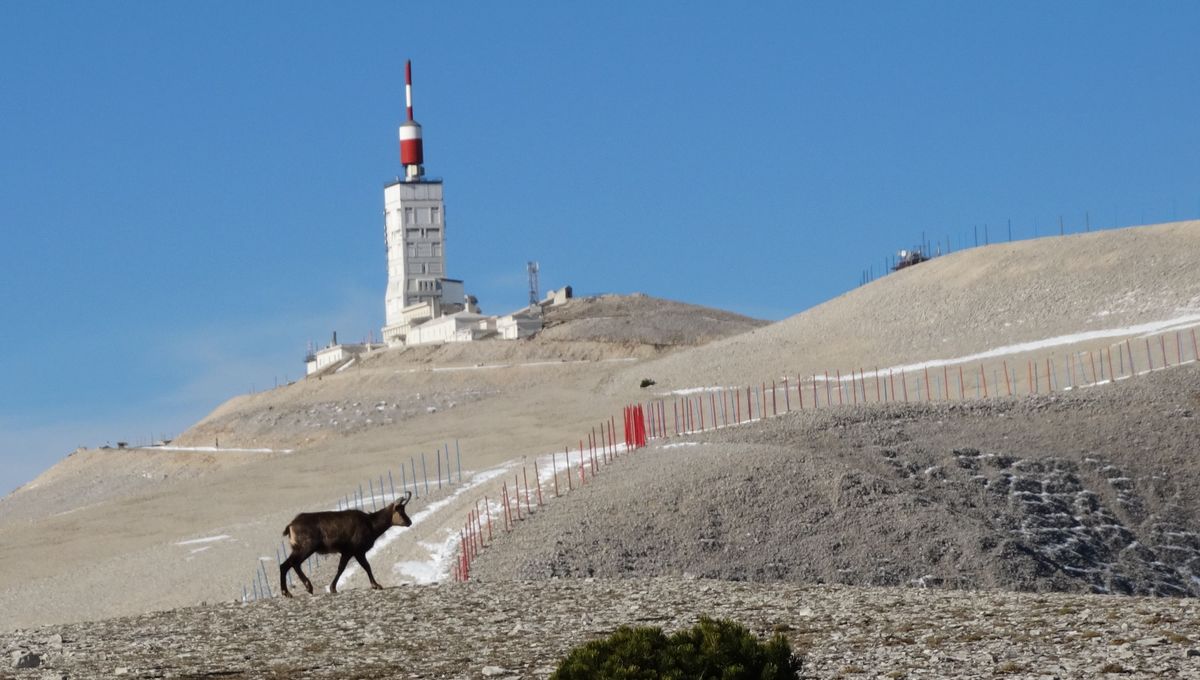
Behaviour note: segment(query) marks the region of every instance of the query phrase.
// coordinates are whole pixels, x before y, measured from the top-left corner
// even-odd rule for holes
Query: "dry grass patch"
[[[1014,661],[1007,661],[996,668],[995,672],[998,674],[1013,674],[1026,672],[1027,670],[1026,666]]]
[[[1162,635],[1167,638],[1170,642],[1178,644],[1184,644],[1189,643],[1193,640],[1187,636],[1173,631],[1163,631]]]

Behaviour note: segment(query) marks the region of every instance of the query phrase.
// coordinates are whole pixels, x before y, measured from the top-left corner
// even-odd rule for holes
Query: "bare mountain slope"
[[[558,324],[559,339],[477,343],[380,352],[337,373],[230,400],[171,444],[188,450],[79,451],[26,487],[0,500],[0,545],[22,545],[21,551],[0,551],[0,627],[101,618],[233,597],[253,577],[260,558],[272,559],[282,526],[298,511],[332,509],[342,498],[392,472],[395,485],[426,458],[431,488],[412,504],[413,512],[424,513],[411,530],[398,531],[396,543],[375,567],[386,583],[419,578],[399,568],[400,564],[434,565],[450,530],[475,499],[436,482],[435,450],[452,444],[461,453],[465,482],[522,456],[557,450],[611,414],[639,391],[614,394],[604,388],[621,366],[675,350],[670,334],[681,339],[733,332],[760,322],[710,310],[637,296],[626,299],[637,309],[648,304],[667,310],[674,326],[628,328],[630,312],[621,313],[621,297],[604,297],[594,304],[612,321],[611,331],[585,313],[591,303],[581,300]],[[590,340],[571,340],[570,328],[581,324]],[[691,326],[677,325],[686,315]]]
[[[378,352],[360,359],[340,372],[305,380],[282,389],[232,399],[178,438],[177,444],[192,446],[224,442],[224,446],[281,447],[304,446],[331,436],[399,424],[418,415],[455,408],[464,404],[541,387],[556,374],[571,370],[570,363],[634,362],[760,327],[766,322],[723,311],[635,294],[576,298],[546,310],[546,328],[532,339],[512,342],[490,341],[419,347]],[[534,368],[518,378],[511,369],[519,365]]]
[[[958,252],[902,270],[775,324],[667,357],[640,368],[664,386],[683,387],[710,384],[738,384],[764,376],[890,365],[932,359],[957,357],[1013,344],[1064,335],[1200,314],[1200,222],[1193,221],[999,244]]]
[[[665,300],[636,293],[628,296],[610,295],[571,299],[564,305],[547,308],[545,318],[546,328],[537,335],[541,342],[576,342],[587,341],[616,343],[645,344],[662,347],[695,346],[764,326],[768,323],[717,309]]]
[[[542,336],[524,342],[467,344],[376,353],[336,373],[228,401],[174,443],[216,450],[146,453],[146,464],[132,459],[140,452],[88,452],[29,488],[0,500],[0,544],[22,547],[0,553],[0,628],[92,619],[232,598],[259,572],[271,570],[282,526],[298,511],[332,508],[361,484],[366,494],[386,476],[455,441],[461,444],[466,485],[439,489],[436,483],[411,508],[421,517],[371,560],[386,585],[445,573],[450,544],[478,498],[522,470],[520,460],[575,446],[625,403],[649,396],[638,384],[646,376],[669,388],[748,383],[770,372],[924,359],[1094,328],[1177,316],[1200,296],[1195,222],[983,248],[942,258],[869,285],[779,324],[757,329],[755,321],[648,298],[581,300],[561,309]],[[966,516],[979,531],[957,534],[962,555],[946,565],[982,565],[974,583],[1021,588],[1022,579],[1004,580],[984,564],[995,554],[971,538],[994,535],[981,509],[997,508],[1008,467],[991,467],[989,454],[1027,460],[1043,491],[1076,483],[1095,494],[1104,514],[1081,515],[1081,532],[1104,531],[1109,514],[1140,540],[1181,533],[1163,523],[1151,525],[1119,509],[1124,480],[1092,467],[1072,441],[1090,441],[1131,484],[1148,511],[1163,516],[1175,492],[1158,488],[1148,443],[1170,453],[1182,507],[1196,507],[1195,470],[1176,450],[1195,450],[1193,420],[1167,420],[1152,414],[1123,422],[1106,446],[1102,422],[1139,412],[1135,403],[1088,402],[1072,412],[1052,401],[1049,407],[881,410],[883,420],[827,413],[811,420],[781,420],[760,430],[734,428],[698,450],[762,460],[762,469],[726,479],[726,502],[740,502],[761,476],[830,491],[827,505],[857,503],[838,516],[796,511],[803,525],[779,521],[764,527],[749,513],[742,531],[818,551],[832,551],[823,534],[853,536],[877,530],[880,517],[914,536],[916,565],[939,545],[922,541],[938,526]],[[664,564],[691,559],[692,520],[672,522],[672,514],[713,488],[710,481],[665,465],[649,466],[626,483],[625,505],[673,494],[679,505],[665,507],[654,519],[661,531],[675,531]],[[830,580],[840,570],[872,571],[879,555],[852,550],[843,544],[839,558],[816,561],[809,577]],[[1099,583],[1120,592],[1119,577],[1150,585],[1134,592],[1173,592],[1170,578],[1153,581],[1136,569],[1107,573]],[[1005,518],[1035,518],[1016,494],[1008,494]],[[789,454],[798,451],[813,465],[793,475]],[[939,571],[888,571],[899,582]],[[1007,569],[1040,569],[1037,559],[1019,558]],[[780,562],[761,552],[757,568],[778,571]],[[687,345],[731,332],[737,334],[695,348]],[[732,535],[701,535],[735,548]],[[1033,435],[1004,426],[1019,417]],[[117,492],[81,493],[88,482]],[[579,551],[600,550],[600,543],[582,541]],[[1167,391],[1145,403],[1169,404]],[[678,462],[716,463],[701,455]],[[945,481],[922,470],[945,469]],[[1062,427],[1038,429],[1043,418]],[[667,464],[674,449],[657,452]],[[1180,515],[1188,532],[1195,518]],[[1034,587],[1059,587],[1053,578]]]
[[[1087,592],[1192,597],[1200,595],[1200,429],[1200,368],[1192,365],[1100,388],[1059,395],[950,404],[896,404],[802,412],[662,443],[622,459],[603,480],[568,496],[554,512],[537,514],[497,540],[473,566],[473,577],[498,580],[567,577],[635,578],[688,575],[729,580]]]

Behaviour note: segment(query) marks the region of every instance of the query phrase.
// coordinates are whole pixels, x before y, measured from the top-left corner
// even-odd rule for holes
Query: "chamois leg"
[[[338,567],[330,586],[330,593],[337,593],[337,585],[338,581],[349,561],[351,555],[347,553],[342,553],[340,556]]]
[[[355,556],[355,558],[365,571],[370,581],[372,589],[382,589],[382,587],[374,578],[371,568],[366,559],[365,553],[361,553]]]
[[[284,597],[291,598],[292,596],[287,587],[287,577],[286,579],[287,572],[291,567],[291,558],[289,558],[280,564],[280,587],[281,593]]]
[[[292,562],[292,567],[300,580],[309,594],[313,594],[313,586],[311,582],[304,573],[301,568],[303,563],[311,554],[303,554],[298,551],[293,551],[286,562]]]

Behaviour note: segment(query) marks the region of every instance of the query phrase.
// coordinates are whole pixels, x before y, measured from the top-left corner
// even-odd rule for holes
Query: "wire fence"
[[[453,448],[447,443],[428,456],[424,452],[410,456],[407,461],[402,461],[397,468],[391,468],[365,480],[335,500],[333,510],[356,510],[364,512],[375,512],[400,498],[407,492],[415,499],[427,498],[463,484],[462,450],[456,439]],[[274,555],[260,557],[252,579],[241,585],[238,596],[243,603],[276,596],[280,594],[272,582],[278,583],[280,569],[290,552],[286,543],[282,539],[274,549]],[[302,566],[310,573],[317,573],[327,559],[314,552]],[[288,571],[285,577],[290,591],[293,581],[292,572]],[[275,568],[270,574],[265,565],[273,561]]]
[[[1034,218],[1027,221],[1019,220],[1015,226],[1012,219],[994,222],[977,222],[968,227],[957,227],[950,229],[929,229],[921,231],[919,242],[909,245],[908,252],[918,251],[926,260],[973,248],[1007,242],[1033,240],[1046,237],[1119,229],[1156,223],[1195,219],[1186,215],[1181,217],[1178,202],[1174,202],[1169,213],[1164,210],[1146,210],[1142,208],[1123,209],[1114,205],[1111,212],[1086,210],[1081,213],[1061,213],[1050,219]],[[900,259],[898,255],[888,255],[860,270],[858,285],[862,286],[895,271]],[[1200,200],[1197,200],[1195,214],[1200,214]]]
[[[473,562],[502,532],[513,532],[519,523],[541,511],[549,501],[593,482],[602,468],[622,455],[646,447],[649,442],[745,424],[798,411],[872,404],[960,401],[1054,393],[1111,383],[1199,361],[1200,349],[1195,328],[1177,329],[1062,352],[1003,356],[983,361],[937,361],[896,369],[835,369],[817,374],[785,376],[747,386],[703,388],[627,406],[623,412],[624,430],[619,439],[612,419],[579,441],[578,448],[524,462],[511,481],[504,481],[493,496],[483,496],[467,514],[459,536],[458,556],[451,573],[455,581],[469,581]],[[536,486],[531,488],[529,467]]]
[[[745,424],[798,411],[872,404],[962,401],[1063,392],[1115,382],[1200,361],[1196,324],[1109,342],[1093,342],[1090,347],[990,357],[982,360],[936,360],[904,367],[836,369],[803,375],[787,375],[739,387],[708,387],[628,405],[622,412],[622,429],[618,432],[615,416],[599,421],[574,444],[565,446],[562,451],[525,458],[502,474],[498,485],[469,503],[457,539],[450,574],[455,581],[469,581],[474,560],[503,533],[515,531],[519,524],[541,512],[551,501],[594,483],[605,468],[623,456],[647,447],[649,442]],[[392,470],[368,481],[338,500],[336,509],[377,509],[407,490],[418,498],[454,484],[463,485],[461,454],[456,441],[453,460],[448,445],[437,451],[431,464],[422,453],[400,466],[399,488]],[[239,593],[243,602],[275,596],[265,564],[273,559],[278,568],[287,552],[277,548],[275,557],[261,557],[255,576]],[[308,567],[319,566],[322,558],[314,554]]]

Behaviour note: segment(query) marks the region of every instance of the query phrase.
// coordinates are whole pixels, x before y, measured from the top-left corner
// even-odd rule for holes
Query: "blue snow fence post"
[[[461,456],[461,452],[459,446],[459,442],[456,438],[456,451],[457,463],[459,479],[459,483],[462,484],[463,479],[462,477]]]
[[[416,474],[415,465],[415,458],[410,455],[410,463],[412,472],[413,480],[413,485],[414,495],[419,498],[420,497],[419,490],[418,479]]]
[[[274,593],[270,586],[269,579],[266,573],[265,568],[265,563],[260,559],[260,567],[263,574],[264,583],[267,589],[268,597],[274,597]]]
[[[427,473],[426,458],[424,453],[422,451],[421,455],[422,461],[422,476],[424,480],[425,491],[428,496],[429,491],[429,487]]]

